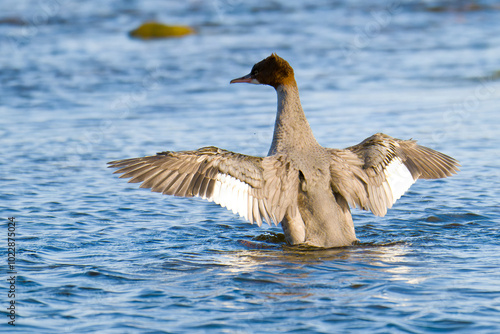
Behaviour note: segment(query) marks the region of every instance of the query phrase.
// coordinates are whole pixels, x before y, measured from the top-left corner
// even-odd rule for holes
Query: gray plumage
[[[261,225],[263,221],[276,224],[281,223],[287,242],[291,244],[304,244],[320,247],[338,247],[350,245],[357,240],[349,207],[358,207],[364,210],[371,210],[375,215],[384,216],[388,210],[418,178],[432,179],[450,176],[458,171],[458,162],[449,156],[419,145],[413,140],[399,140],[381,133],[373,135],[357,145],[342,149],[331,149],[320,146],[314,137],[301,106],[299,96],[292,69],[285,60],[274,54],[254,66],[250,74],[232,81],[271,85],[276,89],[278,96],[278,109],[272,145],[267,157],[255,157],[232,152],[214,147],[206,147],[193,151],[163,152],[153,156],[109,162],[111,168],[120,168],[114,172],[122,174],[119,178],[131,178],[128,182],[142,182],[140,188],[151,188],[153,192],[185,197],[201,197],[226,207],[251,222]]]

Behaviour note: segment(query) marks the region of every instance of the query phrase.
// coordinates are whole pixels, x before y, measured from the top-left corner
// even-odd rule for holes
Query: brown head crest
[[[250,74],[261,84],[266,84],[272,86],[276,88],[280,85],[295,84],[294,73],[293,69],[285,59],[279,57],[275,52],[268,57],[253,66],[252,70]]]

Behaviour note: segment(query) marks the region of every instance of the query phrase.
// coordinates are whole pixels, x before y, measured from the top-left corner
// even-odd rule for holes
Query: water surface
[[[0,7],[0,136],[2,145],[0,206],[3,246],[7,233],[7,217],[17,217],[17,316],[15,333],[246,333],[279,332],[329,333],[492,333],[500,331],[500,222],[499,179],[500,25],[498,4],[494,1],[406,1],[389,4],[383,1],[271,1],[141,2],[3,1]],[[252,65],[275,51],[294,66],[303,105],[318,142],[327,147],[346,147],[380,131],[402,139],[412,138],[461,160],[462,172],[450,179],[417,182],[383,218],[353,210],[359,245],[343,249],[311,251],[284,245],[280,227],[253,227],[221,207],[196,199],[164,197],[117,179],[106,166],[107,161],[153,154],[166,150],[186,150],[211,145],[246,154],[266,155],[271,140],[277,96],[269,86],[229,85],[229,80],[248,73]],[[193,25],[198,33],[184,38],[145,42],[128,38],[127,32],[147,20]],[[6,321],[7,283],[0,285],[3,319],[0,324],[1,331],[13,331]],[[248,247],[248,241],[261,244],[261,248]]]

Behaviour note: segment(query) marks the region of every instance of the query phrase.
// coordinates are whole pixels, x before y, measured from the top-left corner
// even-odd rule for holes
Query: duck
[[[119,178],[130,178],[130,183],[141,183],[140,188],[149,188],[153,192],[182,197],[198,197],[218,204],[260,227],[264,221],[282,227],[286,242],[290,245],[330,248],[350,246],[358,242],[350,209],[357,208],[370,211],[377,216],[384,216],[399,198],[419,179],[436,179],[448,177],[459,172],[460,163],[453,158],[427,147],[421,146],[414,140],[401,140],[382,133],[374,134],[356,145],[341,149],[323,147],[316,140],[301,105],[298,88],[293,69],[286,60],[274,53],[253,66],[250,73],[230,81],[230,83],[246,83],[272,86],[277,94],[277,111],[272,142],[267,156],[259,157],[233,152],[212,146],[189,151],[164,151],[151,156],[112,161],[108,163],[110,168],[118,168],[114,173],[121,174]]]

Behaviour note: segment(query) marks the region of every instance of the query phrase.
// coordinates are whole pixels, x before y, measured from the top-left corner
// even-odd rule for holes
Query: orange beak
[[[244,76],[239,78],[234,79],[230,81],[230,84],[237,83],[252,83],[254,79],[255,78],[252,78],[251,74],[248,74]]]

